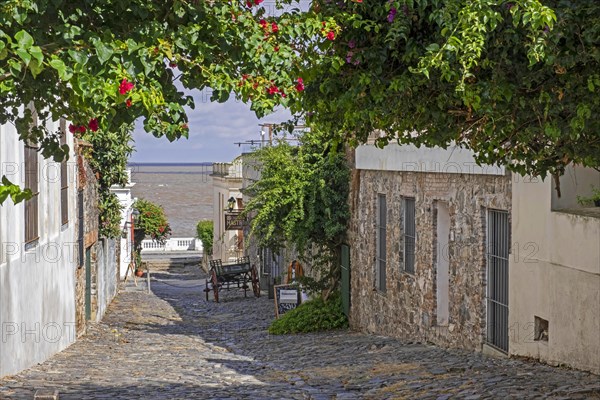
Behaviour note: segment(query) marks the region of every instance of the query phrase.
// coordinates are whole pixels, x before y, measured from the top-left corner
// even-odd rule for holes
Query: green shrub
[[[202,242],[203,250],[205,255],[212,255],[213,239],[213,220],[202,220],[197,223],[196,229],[197,231],[197,238]]]
[[[344,328],[348,327],[348,321],[342,307],[341,297],[338,292],[336,295],[332,296],[325,302],[321,297],[305,302],[295,309],[285,313],[278,319],[272,322],[268,330],[270,334],[278,334],[301,333],[330,330]]]

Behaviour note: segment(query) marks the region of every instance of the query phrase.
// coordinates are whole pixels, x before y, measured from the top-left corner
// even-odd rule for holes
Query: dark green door
[[[341,245],[341,287],[342,303],[346,316],[349,316],[350,302],[350,252],[349,246],[345,245]]]
[[[90,248],[85,249],[85,272],[86,276],[85,295],[85,317],[87,321],[91,319],[91,277],[92,276],[91,269],[91,257]]]

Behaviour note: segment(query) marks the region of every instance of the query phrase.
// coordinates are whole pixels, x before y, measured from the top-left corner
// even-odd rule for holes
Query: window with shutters
[[[403,228],[404,254],[404,271],[410,273],[415,273],[415,256],[416,234],[415,211],[415,198],[404,198],[404,224]]]
[[[61,213],[61,224],[63,225],[67,224],[69,219],[68,200],[68,179],[67,160],[66,156],[62,161],[60,167],[60,173],[61,191],[60,195]],[[67,145],[67,138],[66,121],[63,119],[61,119],[60,124],[61,137],[60,138],[60,145]]]
[[[38,228],[39,194],[39,176],[38,153],[38,147],[26,142],[24,143],[24,162],[25,188],[30,189],[33,195],[32,198],[24,202],[24,219],[25,235],[24,240],[25,244],[33,244],[39,237]],[[35,112],[33,114],[33,126],[37,126],[37,116]]]
[[[386,265],[387,261],[386,257],[387,223],[387,207],[385,194],[378,194],[377,198],[376,247],[376,271],[375,282],[377,290],[384,292],[386,291]]]

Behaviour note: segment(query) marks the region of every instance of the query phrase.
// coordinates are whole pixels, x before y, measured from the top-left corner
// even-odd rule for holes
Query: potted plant
[[[577,200],[580,205],[585,206],[592,205],[592,204],[597,207],[600,207],[600,188],[596,188],[592,186],[592,195],[590,196],[577,196]]]

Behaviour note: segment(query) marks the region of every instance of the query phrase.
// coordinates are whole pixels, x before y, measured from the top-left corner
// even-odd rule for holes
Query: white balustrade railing
[[[147,239],[142,241],[142,252],[159,251],[202,251],[202,245],[201,241],[195,238],[169,238],[164,244],[160,244],[152,240]]]

